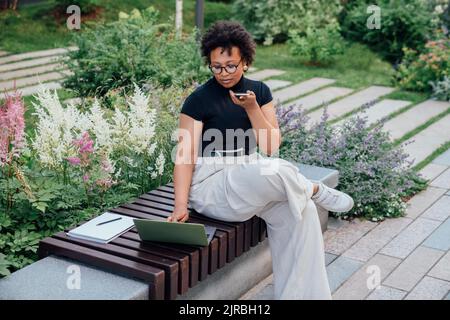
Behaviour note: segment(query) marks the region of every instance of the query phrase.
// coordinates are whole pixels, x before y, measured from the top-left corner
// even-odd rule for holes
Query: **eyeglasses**
[[[225,69],[227,73],[231,74],[236,72],[237,68],[241,62],[243,60],[241,59],[237,65],[230,64],[225,66],[226,67],[218,66],[213,66],[209,65],[209,69],[215,74],[220,74],[222,73],[222,69]]]

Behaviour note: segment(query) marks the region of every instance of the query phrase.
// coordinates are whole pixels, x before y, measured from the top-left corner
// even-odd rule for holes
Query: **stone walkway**
[[[19,54],[6,54],[0,55],[0,91],[12,92],[16,87],[25,96],[34,94],[38,92],[40,83],[45,87],[49,89],[57,89],[61,88],[61,82],[66,76],[70,74],[63,66],[61,62],[62,54],[70,50],[76,50],[75,46],[67,48],[58,48],[54,49],[37,51]]]
[[[409,201],[406,216],[377,223],[357,219],[351,222],[334,219],[330,219],[328,229],[324,234],[327,271],[333,299],[376,300],[421,299],[450,299],[450,149],[420,172],[431,181],[430,186]],[[240,298],[246,300],[273,299],[273,280],[270,276]],[[373,280],[378,272],[380,281],[377,286]]]
[[[427,189],[410,200],[407,216],[378,223],[357,220],[350,222],[330,219],[328,229],[324,234],[327,268],[334,299],[418,299],[429,298],[436,299],[449,298],[450,280],[450,220],[450,150],[421,171],[432,181]],[[365,111],[370,125],[386,117],[393,117],[384,124],[384,129],[390,133],[393,140],[401,139],[417,128],[422,128],[410,138],[405,149],[416,164],[425,159],[444,143],[450,141],[450,115],[445,115],[450,109],[450,103],[429,100],[413,105],[410,101],[396,100],[386,98],[395,88],[379,86],[356,89],[332,86],[337,80],[317,77],[295,83],[275,78],[285,74],[284,70],[272,69],[258,70],[251,66],[248,78],[264,81],[271,89],[276,103],[301,105],[311,118],[309,125],[319,120],[326,105],[330,116],[329,121],[336,120],[336,127],[347,117],[359,113],[365,103],[377,102]],[[15,85],[24,96],[38,93],[40,82],[49,89],[61,89],[61,82],[68,73],[59,60],[64,52],[77,49],[72,47],[46,50],[14,55],[0,51],[0,91],[11,90]],[[272,281],[271,276],[241,298],[248,299],[271,298]],[[375,290],[367,288],[367,267],[378,266],[381,273],[381,288]],[[79,99],[73,98],[70,103],[78,103]],[[431,123],[438,115],[443,117]]]

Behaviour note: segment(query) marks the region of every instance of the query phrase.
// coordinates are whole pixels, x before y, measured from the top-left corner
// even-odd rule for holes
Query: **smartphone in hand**
[[[244,96],[248,96],[251,94],[247,93],[235,93],[234,92],[235,96],[239,97]]]

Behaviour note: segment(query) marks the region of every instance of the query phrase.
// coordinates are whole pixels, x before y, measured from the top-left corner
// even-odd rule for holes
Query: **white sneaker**
[[[334,212],[347,212],[351,210],[354,206],[354,202],[352,198],[347,194],[337,190],[329,187],[325,185],[321,182],[317,182],[318,186],[319,186],[318,190],[311,198],[316,204],[329,211]]]

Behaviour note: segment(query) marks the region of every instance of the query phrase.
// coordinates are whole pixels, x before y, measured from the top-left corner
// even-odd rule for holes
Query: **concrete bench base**
[[[13,273],[0,281],[0,299],[21,299],[32,300],[36,299],[49,300],[59,299],[66,300],[95,300],[99,299],[106,300],[125,300],[148,299],[149,287],[144,282],[108,272],[79,262],[64,258],[55,256],[49,256]],[[76,266],[79,266],[80,285],[78,290],[74,284],[73,277]]]

